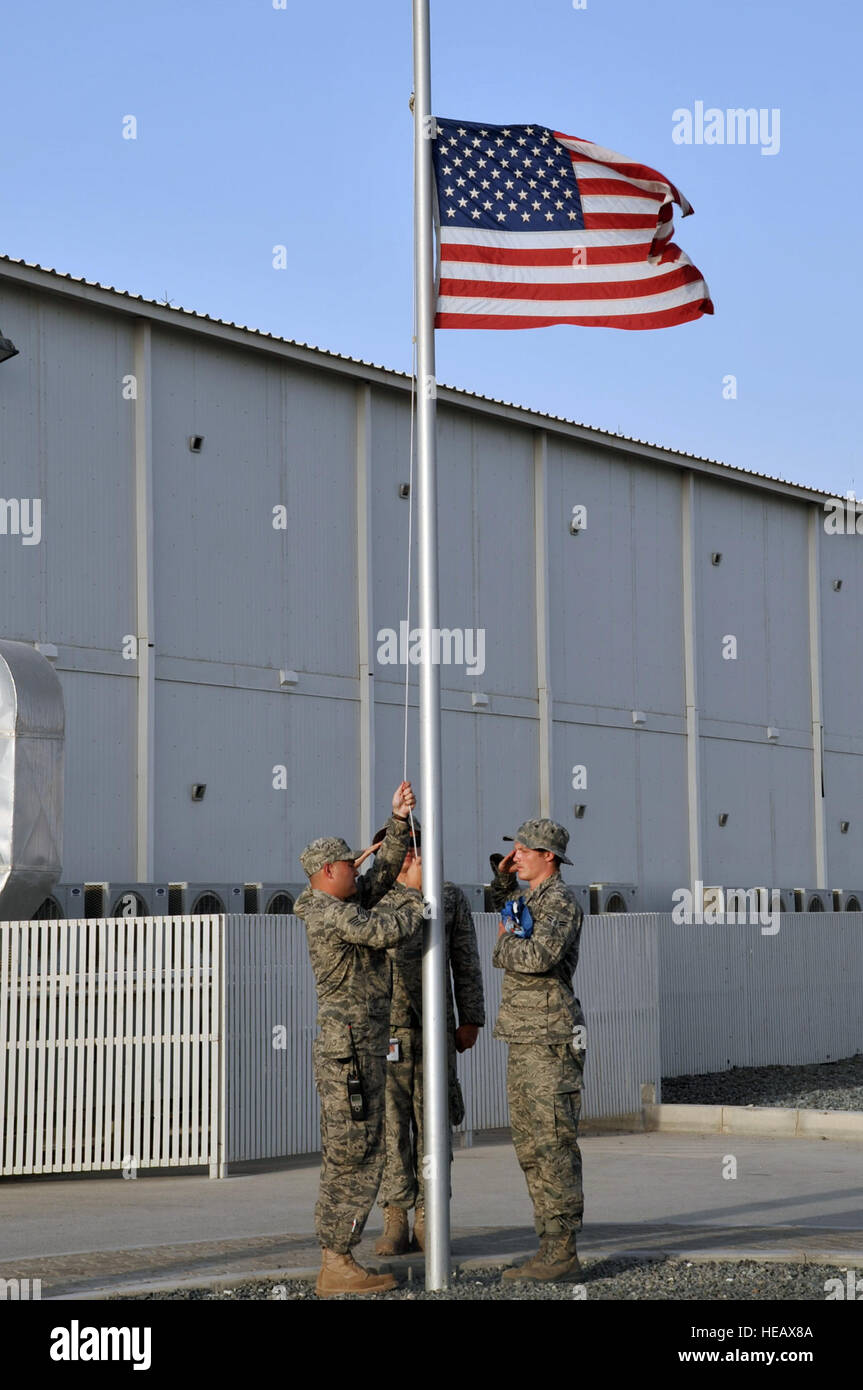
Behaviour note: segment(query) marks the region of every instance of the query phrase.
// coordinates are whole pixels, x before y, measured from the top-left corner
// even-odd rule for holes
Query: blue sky
[[[855,254],[861,228],[859,58],[863,25],[856,0],[711,0],[591,0],[577,11],[570,0],[432,0],[433,105],[438,114],[496,123],[537,122],[596,141],[659,169],[685,192],[696,214],[676,224],[676,240],[705,274],[716,306],[716,316],[672,329],[639,333],[566,327],[516,332],[437,332],[439,380],[649,440],[834,491],[863,493],[863,458],[858,440],[860,280]],[[6,13],[0,65],[5,117],[0,157],[0,249],[7,254],[407,371],[410,363],[412,245],[411,27],[408,0],[273,7],[273,0],[150,0],[145,4],[47,0]],[[772,157],[749,145],[675,144],[672,112],[695,104],[780,110],[780,148]],[[723,377],[737,377],[737,400],[723,399]],[[272,268],[273,246],[287,247],[287,268]],[[126,115],[137,118],[137,140],[121,138]]]

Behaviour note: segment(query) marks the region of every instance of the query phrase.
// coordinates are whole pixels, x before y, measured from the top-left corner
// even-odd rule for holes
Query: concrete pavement
[[[275,1170],[237,1172],[220,1182],[196,1175],[38,1179],[0,1179],[0,1278],[42,1278],[42,1297],[95,1296],[105,1290],[191,1281],[195,1284],[264,1272],[277,1276],[317,1267],[313,1214],[318,1178],[317,1158],[304,1158]],[[659,1133],[587,1136],[582,1141],[587,1218],[579,1249],[590,1258],[628,1252],[661,1252],[684,1258],[784,1258],[863,1266],[863,1148],[850,1141]],[[453,1258],[487,1264],[535,1248],[529,1199],[508,1136],[497,1135],[455,1153],[453,1176]],[[357,1255],[374,1260],[373,1245],[383,1221],[376,1207]],[[418,1256],[407,1256],[403,1262],[419,1266]]]

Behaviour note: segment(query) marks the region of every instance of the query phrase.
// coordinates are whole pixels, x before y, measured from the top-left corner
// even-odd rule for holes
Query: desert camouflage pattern
[[[343,1254],[359,1242],[379,1189],[385,1161],[384,1133],[385,1125],[385,1060],[378,1055],[359,1054],[366,1110],[366,1119],[358,1122],[351,1117],[347,1096],[347,1079],[353,1068],[352,1063],[321,1053],[318,1040],[313,1047],[315,1078],[321,1106],[321,1138],[322,1160],[318,1201],[315,1208],[315,1229],[321,1247]]]
[[[372,870],[358,879],[356,896],[344,901],[310,888],[298,897],[294,911],[304,921],[318,996],[319,1035],[313,1046],[314,1077],[320,1098],[322,1162],[319,1195],[315,1213],[317,1235],[322,1247],[344,1254],[359,1241],[378,1190],[384,1165],[385,1057],[388,1048],[392,966],[386,950],[419,930],[423,920],[423,899],[418,891],[396,884],[408,843],[408,823],[391,817],[386,838]],[[367,1115],[360,1122],[352,1118],[346,1080],[354,1070],[352,1039],[356,1049]]]
[[[387,835],[371,871],[357,879],[357,895],[344,901],[310,887],[295,902],[294,913],[305,922],[308,946],[316,982],[321,1054],[345,1059],[351,1055],[351,1032],[357,1049],[384,1057],[388,1048],[392,964],[386,950],[413,934],[422,923],[422,897],[417,891],[396,883],[408,844],[408,823],[391,817]]]
[[[585,1050],[573,1048],[571,1043],[547,1044],[514,1043],[508,1048],[507,1089],[512,1137],[518,1161],[524,1173],[533,1205],[535,1230],[540,1238],[578,1232],[582,1224],[583,1205],[582,1164],[577,1138]]]
[[[328,863],[333,863],[344,860],[355,860],[360,856],[348,846],[346,841],[338,837],[320,837],[307,845],[300,855],[300,861],[305,872],[310,878]]]
[[[493,1035],[509,1043],[507,1091],[513,1142],[532,1198],[537,1235],[553,1237],[581,1230],[583,1207],[582,1167],[577,1135],[585,1055],[583,1011],[572,990],[572,977],[577,964],[583,913],[574,895],[556,872],[534,889],[523,894],[534,921],[533,935],[526,940],[507,933],[499,937],[493,955],[493,965],[504,970],[502,1001]],[[516,875],[501,875],[493,859],[495,878],[490,895],[496,911],[507,899],[521,896]]]
[[[492,957],[493,965],[504,970],[501,1005],[494,1031],[494,1037],[510,1042],[571,1042],[575,1027],[585,1024],[580,1004],[573,994],[572,977],[577,964],[583,913],[572,891],[556,872],[533,890],[523,894],[534,921],[533,934],[528,940],[508,934],[499,938]],[[492,889],[493,909],[499,911],[506,899],[520,896],[516,876],[496,874]]]
[[[453,985],[459,1024],[485,1025],[485,1012],[482,979],[477,940],[469,903],[463,891],[451,882],[445,882],[443,890],[445,937],[449,967],[447,977],[449,986],[447,1003],[449,1031],[454,1034]],[[422,1013],[422,935],[402,942],[390,951],[393,967],[393,985],[390,1018],[392,1024],[402,1027],[421,1027]]]
[[[537,850],[547,850],[553,852],[564,864],[571,865],[572,861],[566,855],[569,838],[569,833],[563,825],[548,818],[537,818],[521,823],[514,836],[503,836],[504,841],[518,841],[526,848]]]
[[[391,1014],[391,1035],[400,1045],[401,1061],[386,1063],[386,1159],[379,1203],[407,1209],[424,1205],[424,1187],[422,1171],[423,1137],[422,995],[422,942],[420,933],[391,950],[393,961],[393,996]],[[448,959],[447,984],[450,1124],[459,1125],[464,1117],[464,1103],[456,1071],[454,990],[459,1024],[485,1025],[484,996],[476,933],[467,897],[455,884],[444,882],[444,916]]]

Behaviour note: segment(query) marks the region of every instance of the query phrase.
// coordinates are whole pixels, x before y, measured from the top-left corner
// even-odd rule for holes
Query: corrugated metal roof
[[[0,277],[4,265],[15,266],[77,285],[160,311],[160,318],[166,315],[176,318],[178,326],[194,327],[195,320],[249,335],[253,345],[272,343],[310,353],[324,359],[322,366],[340,364],[372,370],[407,386],[411,379],[407,373],[364,359],[338,353],[328,349],[283,337],[194,310],[152,299],[49,267],[0,254]],[[794,493],[835,498],[835,494],[810,485],[801,485],[775,475],[771,475],[599,427],[509,401],[438,382],[438,391],[456,399],[473,400],[484,404],[518,412],[533,421],[542,421],[584,431],[605,441],[614,440],[656,451],[668,461],[679,459],[704,464],[745,477],[778,485]]]

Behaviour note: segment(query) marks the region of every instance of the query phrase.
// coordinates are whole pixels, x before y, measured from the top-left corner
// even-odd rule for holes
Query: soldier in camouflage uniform
[[[503,1279],[549,1281],[575,1277],[579,1271],[575,1237],[582,1226],[583,1200],[581,1160],[577,1139],[585,1049],[584,1016],[571,984],[577,962],[583,913],[573,894],[560,878],[559,865],[572,863],[565,855],[569,834],[563,826],[546,818],[523,823],[516,832],[514,849],[504,858],[493,856],[492,907],[503,912],[492,964],[504,970],[502,1001],[493,1035],[509,1043],[507,1090],[513,1143],[528,1185],[540,1247],[537,1254],[521,1266],[505,1271]],[[517,877],[528,886],[523,896],[518,895]]]
[[[375,1247],[379,1255],[401,1255],[412,1247],[407,1212],[415,1206],[413,1248],[424,1249],[423,1115],[422,936],[421,932],[389,950],[393,963],[393,993],[390,1020],[391,1055],[386,1070],[386,1161],[379,1201],[385,1212],[385,1232]],[[475,930],[468,900],[455,883],[443,883],[445,937],[447,952],[447,1019],[450,1123],[457,1126],[464,1117],[464,1105],[456,1070],[455,1054],[473,1047],[485,1019],[482,978]],[[405,860],[399,882],[403,881],[416,859],[421,862],[419,822],[413,818],[414,840]],[[460,1023],[456,1028],[452,984]]]
[[[320,1298],[342,1293],[374,1293],[395,1287],[393,1276],[373,1276],[356,1264],[350,1251],[359,1241],[379,1187],[384,1163],[385,1077],[391,991],[391,963],[386,949],[416,933],[423,920],[420,866],[401,884],[396,883],[409,841],[408,812],[416,802],[409,783],[402,783],[393,799],[393,813],[373,870],[358,880],[355,854],[342,839],[326,838],[311,842],[299,857],[311,883],[296,901],[294,913],[305,922],[310,956],[317,984],[319,1035],[313,1046],[315,1078],[320,1098],[322,1163],[319,1196],[315,1211],[316,1229],[322,1249],[322,1265],[315,1290]],[[359,1074],[365,1113],[353,1114],[347,1080]]]

